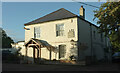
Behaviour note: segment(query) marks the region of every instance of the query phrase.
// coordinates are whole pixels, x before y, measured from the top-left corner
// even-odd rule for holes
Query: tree
[[[7,36],[6,32],[1,28],[0,29],[1,33],[0,34],[1,34],[0,38],[2,39],[2,48],[11,48],[11,43],[15,43],[14,42],[11,38],[12,37]]]
[[[100,33],[104,32],[105,34],[105,36],[109,37],[110,40],[113,47],[116,48],[120,48],[120,37],[119,39],[120,35],[120,1],[118,2],[107,2],[101,5],[99,9],[100,10],[96,10],[94,11],[95,15],[94,13],[95,18],[93,19],[98,19],[97,24],[98,24],[100,29]]]

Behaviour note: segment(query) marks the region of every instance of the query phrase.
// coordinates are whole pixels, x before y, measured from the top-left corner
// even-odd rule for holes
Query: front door
[[[66,45],[59,45],[59,59],[62,58],[66,57],[65,56],[66,50]]]
[[[38,63],[39,61],[39,50],[37,48],[33,48],[33,53],[34,63]]]

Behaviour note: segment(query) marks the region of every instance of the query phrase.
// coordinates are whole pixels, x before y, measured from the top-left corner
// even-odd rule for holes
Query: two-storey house
[[[71,58],[78,60],[84,60],[87,58],[92,59],[90,58],[94,58],[98,60],[104,59],[106,55],[106,52],[104,51],[106,47],[109,47],[109,39],[105,37],[104,38],[104,33],[98,33],[98,29],[99,29],[97,26],[86,20],[85,19],[85,9],[81,6],[79,15],[77,15],[63,8],[60,9],[44,16],[42,17],[25,24],[24,23],[25,33],[25,42],[26,56],[33,57],[33,61],[35,62],[37,58],[41,59],[44,58],[42,59],[54,60],[52,59],[60,60],[62,59],[67,60]]]

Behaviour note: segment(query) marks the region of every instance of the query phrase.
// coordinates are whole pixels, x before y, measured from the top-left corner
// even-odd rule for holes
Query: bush
[[[2,52],[2,62],[5,63],[20,63],[20,57],[18,55],[10,53],[6,53]]]

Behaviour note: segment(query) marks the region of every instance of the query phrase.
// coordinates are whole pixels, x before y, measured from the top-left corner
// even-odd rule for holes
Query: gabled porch
[[[49,52],[49,59],[50,61],[52,57],[52,53],[51,52],[55,50],[55,47],[54,47],[47,42],[46,41],[32,38],[26,43],[25,44],[26,53],[25,51],[26,56],[28,56],[28,51],[30,47],[34,50],[33,51],[31,54],[33,55],[33,63],[39,63],[40,59],[41,61],[41,57],[42,51],[41,53],[41,48],[46,48]],[[46,53],[45,52],[45,54],[46,54]]]

